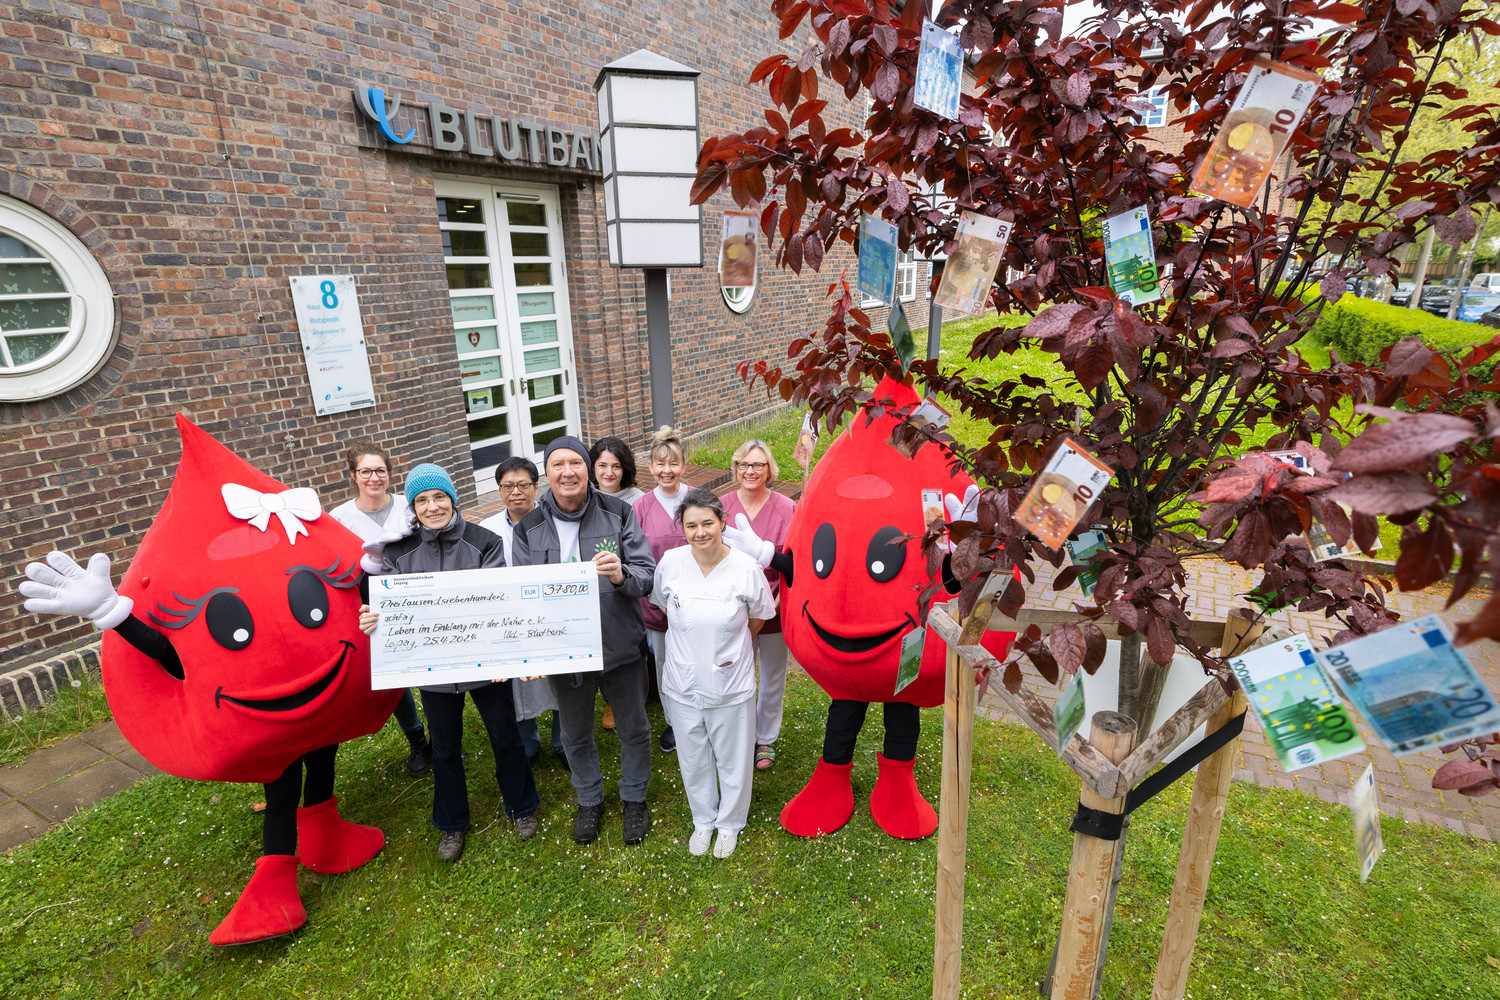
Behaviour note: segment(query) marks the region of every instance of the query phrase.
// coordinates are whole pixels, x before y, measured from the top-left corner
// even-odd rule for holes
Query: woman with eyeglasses
[[[347,449],[345,456],[355,496],[331,511],[332,517],[366,542],[374,541],[393,529],[405,524],[409,518],[409,507],[403,494],[389,492],[391,465],[388,451],[368,440],[359,440]],[[432,749],[417,711],[415,700],[409,688],[401,696],[393,715],[409,742],[411,751],[406,764],[407,775],[418,777],[429,772],[431,765]]]
[[[744,515],[759,538],[775,540],[776,552],[785,547],[788,528],[797,505],[789,498],[769,488],[780,472],[769,447],[763,440],[749,439],[733,453],[731,464],[736,489],[722,497],[728,523],[734,525],[737,515]],[[763,624],[753,641],[758,680],[755,714],[755,768],[762,770],[770,768],[776,757],[775,746],[782,720],[788,656],[788,648],[783,638],[779,608],[781,575],[773,569],[766,569],[765,575],[778,608],[777,614]]]

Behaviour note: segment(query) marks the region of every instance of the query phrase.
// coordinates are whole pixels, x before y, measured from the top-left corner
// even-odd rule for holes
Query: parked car
[[[1479,323],[1488,327],[1500,329],[1500,308],[1495,309],[1482,315],[1479,319]]]
[[[1424,284],[1421,295],[1420,309],[1436,316],[1446,317],[1458,284],[1456,278],[1439,281],[1429,281]]]
[[[1413,286],[1410,282],[1404,285],[1397,284],[1392,293],[1390,300],[1390,304],[1402,307],[1409,307]]]
[[[1469,285],[1470,291],[1483,293],[1500,294],[1500,272],[1492,272],[1488,273],[1481,273],[1474,276]]]
[[[1468,322],[1481,322],[1481,317],[1492,311],[1500,309],[1500,290],[1490,292],[1469,288],[1463,290],[1459,305],[1455,315],[1456,319]]]

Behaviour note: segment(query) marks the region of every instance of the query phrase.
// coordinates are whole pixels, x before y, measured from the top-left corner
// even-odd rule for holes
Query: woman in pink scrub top
[[[652,438],[649,455],[649,466],[657,485],[634,502],[634,513],[650,545],[653,557],[659,563],[665,551],[688,544],[676,513],[688,491],[682,486],[681,477],[685,467],[685,450],[680,436],[669,426],[662,426]],[[641,602],[644,614],[646,634],[655,659],[657,684],[660,692],[665,654],[665,635],[668,625],[666,614],[646,597]],[[666,698],[662,698],[662,706],[666,727],[659,740],[659,749],[665,753],[675,750],[676,742]]]
[[[749,439],[738,448],[732,457],[732,469],[737,489],[722,498],[728,523],[734,524],[737,515],[744,515],[759,538],[772,541],[778,551],[784,549],[790,522],[796,506],[789,498],[768,488],[778,475],[779,469],[768,445],[761,440]],[[788,653],[783,637],[779,609],[781,577],[777,571],[767,568],[765,575],[778,604],[778,614],[763,625],[753,642],[758,675],[755,717],[756,768],[765,770],[775,761],[775,744],[782,720]]]

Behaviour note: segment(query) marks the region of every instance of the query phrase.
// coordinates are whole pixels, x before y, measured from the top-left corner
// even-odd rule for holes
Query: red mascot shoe
[[[789,801],[780,814],[780,821],[783,828],[794,835],[802,837],[816,837],[834,832],[846,824],[854,813],[854,800],[851,780],[852,762],[842,765],[828,764],[820,757],[815,773],[802,791]]]
[[[290,934],[306,923],[307,915],[297,890],[298,857],[289,855],[264,855],[256,861],[256,869],[239,898],[224,919],[209,937],[210,943],[217,946],[249,944]]]
[[[877,825],[889,835],[902,839],[924,839],[936,830],[938,823],[936,811],[922,796],[916,784],[913,773],[915,761],[893,761],[877,753],[879,768],[878,778],[870,797],[870,811]]]
[[[376,827],[356,824],[342,818],[337,811],[337,796],[324,802],[297,810],[297,824],[299,855],[303,866],[323,874],[343,874],[358,868],[373,858],[382,850],[385,840],[383,832]]]

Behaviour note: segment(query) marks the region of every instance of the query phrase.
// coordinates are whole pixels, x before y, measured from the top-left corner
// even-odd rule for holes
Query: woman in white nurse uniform
[[[733,853],[749,812],[753,769],[755,684],[753,638],[761,625],[775,614],[775,603],[758,562],[723,543],[724,509],[719,499],[706,489],[690,490],[675,513],[689,544],[665,552],[657,566],[651,601],[663,609],[668,622],[661,684],[677,740],[678,759],[694,822],[688,850],[694,855],[706,854],[716,830],[714,857],[724,858]]]

